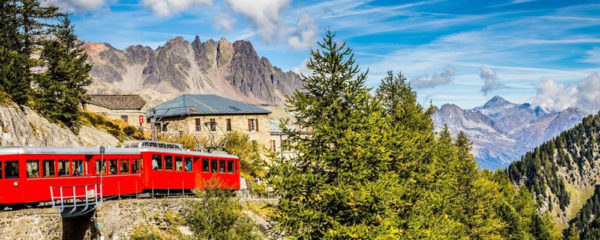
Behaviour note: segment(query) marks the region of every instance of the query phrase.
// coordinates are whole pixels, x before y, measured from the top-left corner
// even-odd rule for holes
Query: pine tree
[[[55,33],[56,39],[47,40],[43,42],[43,48],[41,57],[47,70],[36,78],[36,108],[44,115],[50,119],[64,124],[74,130],[78,130],[78,108],[86,91],[85,87],[92,83],[89,74],[92,66],[86,63],[87,56],[81,48],[81,43],[78,42],[68,16],[65,16],[61,24],[57,29]]]
[[[285,129],[290,135],[292,146],[298,153],[296,158],[278,161],[272,170],[273,175],[272,182],[281,198],[274,215],[279,230],[297,238],[308,239],[345,239],[354,238],[371,239],[379,237],[390,239],[398,238],[400,233],[394,224],[398,219],[391,207],[395,202],[394,196],[397,189],[394,183],[394,174],[386,170],[388,156],[381,144],[383,138],[382,129],[384,124],[379,103],[372,98],[364,84],[366,73],[361,73],[354,60],[352,50],[343,43],[336,42],[333,33],[328,32],[319,44],[320,49],[312,51],[307,67],[313,71],[312,75],[302,77],[304,88],[295,92],[288,100],[290,110],[297,116],[297,124],[303,129],[309,129],[313,135],[303,138],[298,136],[297,131]]]

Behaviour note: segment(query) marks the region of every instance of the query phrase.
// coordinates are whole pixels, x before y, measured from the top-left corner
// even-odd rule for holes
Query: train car
[[[143,193],[151,193],[167,191],[188,193],[195,189],[201,189],[211,185],[221,188],[237,190],[240,186],[239,159],[235,156],[224,153],[209,153],[183,150],[180,145],[147,141],[128,143],[119,148],[108,147],[101,153],[100,147],[0,147],[0,206],[40,203],[54,200],[57,195],[81,198],[101,194],[104,198],[129,195],[133,196]]]

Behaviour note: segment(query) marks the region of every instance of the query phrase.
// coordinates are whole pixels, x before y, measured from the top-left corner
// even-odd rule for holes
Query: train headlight
[[[18,187],[19,184],[18,181],[14,181],[13,184],[14,187]]]

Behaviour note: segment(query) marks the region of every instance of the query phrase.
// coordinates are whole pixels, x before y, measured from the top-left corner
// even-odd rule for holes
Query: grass
[[[563,213],[560,210],[557,203],[552,211],[552,216],[554,216],[555,221],[557,225],[561,231],[568,227],[568,222],[575,217],[577,213],[581,210],[586,202],[594,193],[595,186],[587,186],[581,189],[575,187],[565,182],[566,190],[569,194],[571,202],[564,211],[565,217],[563,218],[559,215],[558,217],[557,214]]]
[[[85,125],[104,130],[118,139],[122,142],[123,141],[131,139],[143,139],[144,137],[137,129],[136,127],[128,125],[125,121],[119,120],[110,119],[105,116],[98,114],[86,111],[80,111],[80,120],[83,126]]]

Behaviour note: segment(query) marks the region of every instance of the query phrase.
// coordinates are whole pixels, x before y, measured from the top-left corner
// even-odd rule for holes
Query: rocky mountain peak
[[[93,93],[130,93],[159,98],[186,93],[211,93],[242,101],[259,104],[283,105],[285,96],[301,85],[299,76],[292,72],[284,72],[271,64],[267,58],[261,58],[253,47],[251,42],[240,40],[233,43],[224,38],[217,40],[209,39],[204,42],[197,35],[191,43],[180,36],[170,40],[155,50],[139,45],[129,47],[124,50],[118,50],[105,43],[85,43],[84,48],[89,56],[88,60],[93,66],[90,76],[95,80],[89,91]]]
[[[507,106],[513,105],[513,104],[501,97],[497,95],[496,95],[485,103],[482,107],[487,109],[494,108],[499,108]]]

